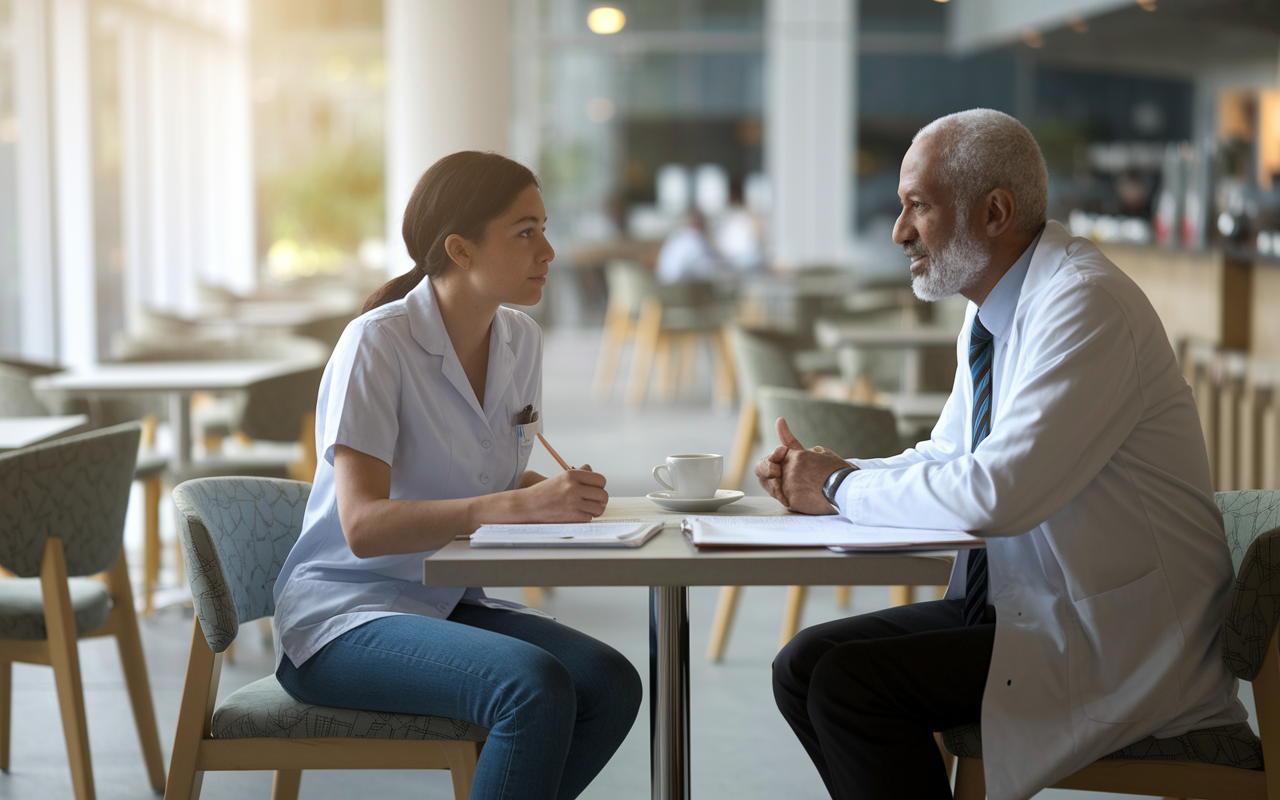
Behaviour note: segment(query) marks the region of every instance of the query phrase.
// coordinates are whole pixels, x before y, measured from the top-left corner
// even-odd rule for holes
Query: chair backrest
[[[9,417],[44,416],[50,413],[36,395],[31,385],[30,374],[20,369],[0,363],[0,416]]]
[[[847,458],[877,458],[895,455],[902,451],[893,412],[883,408],[812,397],[800,390],[765,386],[757,389],[756,394],[762,439],[767,442],[777,442],[773,427],[777,417],[785,417],[791,431],[805,447],[821,445]]]
[[[141,424],[134,422],[69,437],[0,455],[0,565],[22,578],[39,576],[46,540],[57,537],[62,543],[69,576],[91,575],[112,568],[121,553],[125,520],[141,432]]]
[[[651,272],[640,263],[624,259],[612,259],[605,265],[605,281],[609,305],[626,306],[631,316],[636,316],[645,297],[656,295],[658,291],[656,281]]]
[[[279,479],[240,477],[215,477],[186,481],[175,488],[173,495],[179,518],[179,531],[196,614],[209,647],[215,653],[224,651],[235,638],[240,624],[274,614],[274,584],[289,553],[301,533],[303,517],[311,488],[309,483]]]
[[[1228,599],[1223,642],[1223,658],[1229,670],[1241,679],[1252,681],[1260,671],[1273,633],[1280,618],[1280,490],[1249,490],[1217,493],[1215,498],[1223,517],[1227,542],[1230,549],[1236,578]]]
[[[799,389],[801,385],[800,377],[794,365],[792,349],[788,344],[789,338],[786,334],[776,334],[733,327],[730,338],[735,364],[740,398],[755,398],[758,387],[769,386],[793,389]]]
[[[268,379],[252,385],[247,389],[247,396],[240,422],[240,429],[252,439],[270,441],[298,441],[301,422],[305,414],[315,412],[319,387],[323,373],[323,366],[304,371]]]

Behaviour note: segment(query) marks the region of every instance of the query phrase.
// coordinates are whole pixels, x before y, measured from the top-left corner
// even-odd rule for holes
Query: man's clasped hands
[[[758,461],[755,467],[755,474],[761,485],[770,495],[792,511],[815,515],[834,514],[838,511],[823,496],[822,487],[829,476],[836,471],[851,465],[835,452],[821,446],[806,449],[791,432],[784,418],[780,417],[776,423],[776,430],[781,444],[771,453]]]

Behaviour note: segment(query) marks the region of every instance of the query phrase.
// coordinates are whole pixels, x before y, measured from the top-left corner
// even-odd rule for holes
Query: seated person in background
[[[741,183],[736,181],[731,184],[730,205],[718,219],[715,228],[714,244],[716,252],[722,255],[726,263],[738,272],[749,272],[763,270],[765,265],[762,243],[761,219],[743,203]]]
[[[670,233],[664,242],[656,261],[655,275],[660,284],[670,284],[690,280],[710,281],[716,274],[719,264],[719,258],[707,234],[706,218],[698,210],[690,210],[687,215],[685,222]]]
[[[901,209],[893,237],[910,259],[916,296],[931,302],[959,293],[971,301],[958,344],[959,366],[951,395],[930,439],[892,458],[847,461],[820,446],[806,451],[779,419],[781,446],[757,464],[756,474],[769,493],[793,510],[814,514],[840,513],[862,525],[968,530],[986,538],[987,548],[960,552],[945,599],[893,608],[809,628],[794,638],[774,660],[775,700],[836,798],[949,798],[950,788],[931,733],[981,721],[987,795],[994,800],[1026,798],[1108,753],[1140,740],[1244,721],[1247,716],[1220,655],[1221,628],[1233,567],[1211,488],[1206,451],[1194,403],[1157,316],[1142,292],[1086,239],[1074,238],[1057,222],[1045,222],[1047,170],[1035,139],[1016,119],[992,110],[971,110],[941,118],[919,131],[900,168]]]

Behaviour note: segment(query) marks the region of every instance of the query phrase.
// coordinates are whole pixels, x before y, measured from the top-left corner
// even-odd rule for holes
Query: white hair
[[[957,211],[965,211],[980,197],[997,188],[1005,188],[1013,194],[1016,204],[1015,227],[1025,233],[1034,233],[1045,223],[1047,210],[1047,168],[1042,154],[1031,132],[1012,116],[995,110],[982,108],[963,111],[938,118],[918,131],[912,143],[925,136],[938,135],[940,145],[941,179],[955,191]]]

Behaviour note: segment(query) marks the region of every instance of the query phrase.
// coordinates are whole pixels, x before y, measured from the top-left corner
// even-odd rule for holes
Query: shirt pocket
[[[539,419],[529,423],[515,425],[516,441],[516,477],[517,481],[526,469],[537,435],[541,429],[541,423]]]
[[[1087,718],[1104,723],[1130,723],[1170,719],[1177,713],[1180,693],[1180,666],[1185,654],[1181,628],[1162,570],[1156,569],[1125,585],[1073,602],[1077,617],[1069,654],[1071,689]]]

